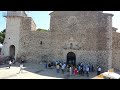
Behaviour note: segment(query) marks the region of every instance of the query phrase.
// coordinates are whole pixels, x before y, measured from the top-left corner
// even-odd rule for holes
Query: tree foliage
[[[4,29],[4,30],[0,32],[0,43],[3,44],[5,37],[5,33],[6,29]]]
[[[37,31],[47,31],[49,30],[43,29],[39,29],[41,28],[37,29]]]

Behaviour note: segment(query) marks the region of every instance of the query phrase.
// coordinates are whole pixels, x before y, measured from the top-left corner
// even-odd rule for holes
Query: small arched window
[[[73,44],[73,43],[70,43],[70,47],[72,50]]]
[[[42,41],[40,43],[42,46]]]

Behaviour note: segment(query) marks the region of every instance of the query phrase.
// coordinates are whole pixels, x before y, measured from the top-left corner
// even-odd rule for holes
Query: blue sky
[[[53,12],[51,11],[31,11],[27,12],[28,16],[31,16],[35,22],[37,27],[38,28],[49,29],[50,17],[49,13]],[[0,11],[0,30],[1,32],[4,28],[5,30],[6,25],[6,21],[5,17],[2,16],[2,15],[4,11]]]
[[[37,27],[37,28],[48,29],[49,29],[50,19],[49,13],[53,12],[51,11],[29,11],[27,14],[29,15],[27,16],[31,16],[35,22]],[[114,14],[113,19],[113,27],[115,27],[119,29],[120,32],[120,11],[104,11],[104,13],[109,13]],[[4,28],[5,30],[6,24],[6,20],[2,15],[3,11],[0,11],[0,30],[1,32]]]

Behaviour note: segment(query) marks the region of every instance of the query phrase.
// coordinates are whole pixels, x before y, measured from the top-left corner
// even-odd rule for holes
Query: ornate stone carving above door
[[[79,43],[72,37],[70,37],[70,39],[64,43],[63,49],[67,50],[71,49],[69,50],[80,50],[81,48]]]

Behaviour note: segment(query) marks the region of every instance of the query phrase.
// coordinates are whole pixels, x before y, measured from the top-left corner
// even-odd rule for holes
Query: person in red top
[[[74,70],[74,75],[76,76],[78,73],[78,71],[76,67]]]

